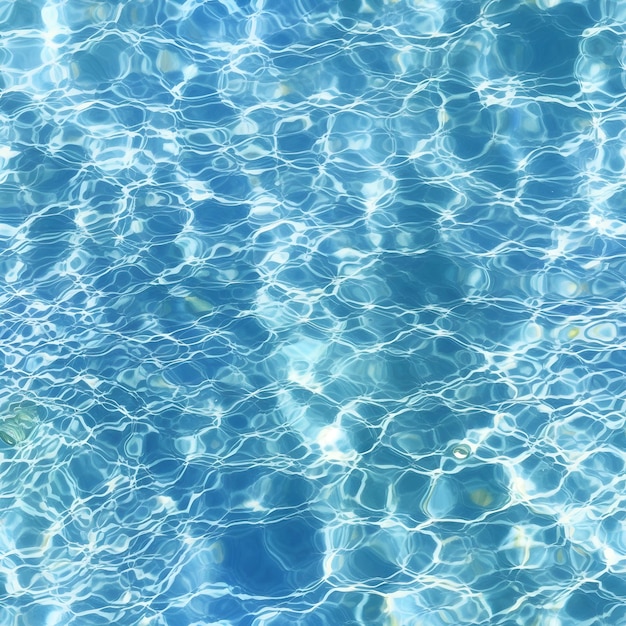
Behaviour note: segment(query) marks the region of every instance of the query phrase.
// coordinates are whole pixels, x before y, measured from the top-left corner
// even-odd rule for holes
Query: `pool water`
[[[626,369],[625,54],[626,4],[616,0],[32,0],[0,0],[0,330],[3,394],[0,403],[0,626],[477,626],[600,626],[626,623]]]

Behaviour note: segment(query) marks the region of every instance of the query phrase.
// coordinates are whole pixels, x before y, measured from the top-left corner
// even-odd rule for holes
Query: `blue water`
[[[462,626],[598,626],[626,624],[626,307],[625,3],[618,0],[130,0],[0,0],[0,324],[2,392],[0,408],[0,626]]]

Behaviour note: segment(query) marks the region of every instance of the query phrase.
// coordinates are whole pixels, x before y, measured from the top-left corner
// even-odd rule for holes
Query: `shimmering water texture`
[[[0,406],[0,626],[463,626],[606,626],[626,624],[626,369],[625,57],[626,3],[619,0],[170,0],[111,2],[75,0],[0,0],[0,330],[3,394]]]

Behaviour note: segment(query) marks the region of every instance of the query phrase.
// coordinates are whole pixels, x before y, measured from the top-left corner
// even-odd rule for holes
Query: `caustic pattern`
[[[109,2],[78,0],[5,0],[0,3],[0,321],[2,403],[0,483],[0,625],[279,626],[607,625],[626,622],[626,572],[624,276],[626,272],[624,41],[626,5],[618,1],[501,0],[177,0]]]

